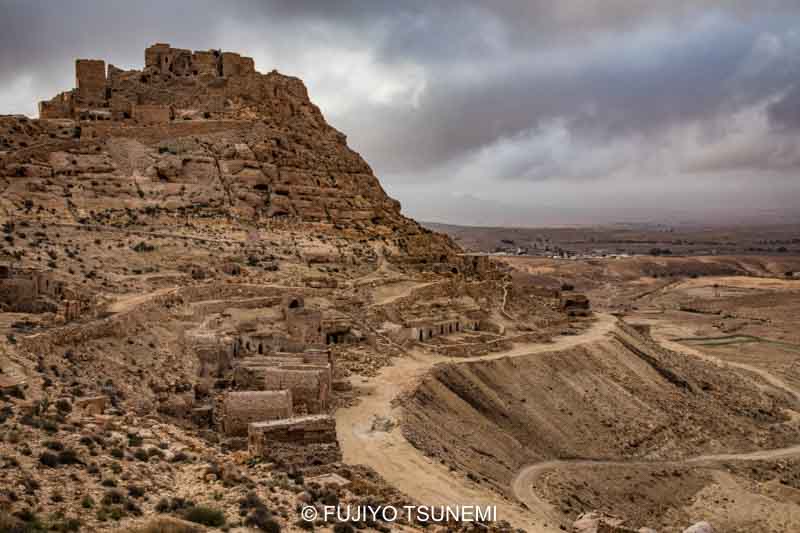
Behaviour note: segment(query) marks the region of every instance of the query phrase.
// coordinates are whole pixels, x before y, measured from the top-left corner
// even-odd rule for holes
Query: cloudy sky
[[[36,102],[73,86],[75,57],[96,57],[125,68],[141,68],[144,47],[157,41],[194,49],[222,48],[253,56],[260,72],[274,69],[303,78],[328,119],[371,164],[388,191],[402,202],[406,213],[421,219],[473,224],[537,224],[687,217],[699,220],[724,215],[758,216],[767,212],[776,221],[800,208],[800,5],[796,0],[705,1],[599,0],[364,0],[122,1],[0,0],[0,113],[36,114]]]

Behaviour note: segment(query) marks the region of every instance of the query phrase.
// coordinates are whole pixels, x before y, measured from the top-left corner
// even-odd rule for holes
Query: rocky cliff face
[[[41,217],[85,223],[112,224],[131,216],[146,217],[156,212],[207,217],[219,215],[259,225],[312,224],[357,238],[382,239],[387,256],[427,265],[452,259],[457,249],[447,237],[428,232],[401,215],[399,202],[388,197],[367,163],[346,144],[346,136],[327,124],[318,107],[311,102],[302,80],[273,72],[264,75],[255,70],[252,59],[218,51],[192,52],[158,44],[145,50],[145,69],[124,71],[98,60],[76,60],[76,88],[40,104],[40,120],[16,116],[0,117],[0,175],[4,182],[4,207],[9,211],[37,212]]]

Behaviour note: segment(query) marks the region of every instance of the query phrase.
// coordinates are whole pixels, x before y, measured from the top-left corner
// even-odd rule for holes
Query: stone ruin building
[[[158,43],[145,50],[145,70],[127,72],[109,64],[107,68],[104,59],[77,59],[75,64],[76,80],[74,89],[61,93],[52,99],[39,103],[39,114],[42,119],[107,120],[128,120],[141,124],[153,124],[166,123],[175,118],[190,118],[194,116],[205,118],[218,117],[224,112],[224,93],[222,89],[214,90],[214,80],[226,80],[236,78],[246,78],[256,73],[253,59],[235,53],[216,50],[194,51],[172,48],[169,44]],[[156,91],[141,90],[140,84],[148,84],[149,78],[164,75],[177,78],[201,79],[211,87],[203,95],[196,95],[201,105],[187,109],[175,106]]]
[[[591,312],[590,300],[583,294],[568,292],[566,292],[561,295],[560,300],[561,309],[570,316],[588,316]]]
[[[328,414],[318,414],[286,419],[251,423],[249,427],[248,446],[253,455],[266,458],[275,462],[279,462],[290,468],[296,469],[305,466],[313,466],[341,461],[342,456],[337,442],[335,418]]]
[[[335,434],[335,421],[330,415],[334,362],[332,352],[325,348],[326,335],[322,325],[322,312],[305,307],[303,296],[293,295],[280,300],[279,309],[268,308],[263,311],[274,311],[275,323],[261,325],[268,331],[241,333],[191,335],[188,344],[199,360],[198,377],[207,384],[206,391],[216,388],[218,383],[232,387],[221,394],[213,406],[186,406],[182,412],[204,421],[215,421],[222,433],[230,438],[249,436],[250,452],[254,455],[275,459],[280,456],[286,464],[308,464],[298,458],[316,454],[309,446],[323,450],[315,462],[338,460],[339,454]],[[210,420],[206,420],[209,410],[213,412]],[[174,414],[180,410],[172,407],[170,412]]]
[[[94,305],[93,298],[84,291],[75,288],[45,271],[33,268],[16,268],[9,262],[0,263],[0,312],[39,313],[55,313],[64,321],[72,321],[93,311]]]

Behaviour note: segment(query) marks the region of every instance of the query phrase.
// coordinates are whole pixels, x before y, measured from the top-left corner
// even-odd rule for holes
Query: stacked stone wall
[[[285,390],[277,391],[256,391],[230,392],[225,395],[222,406],[221,426],[224,433],[231,436],[243,436],[247,434],[248,423],[290,418],[292,415],[292,396],[290,391]]]

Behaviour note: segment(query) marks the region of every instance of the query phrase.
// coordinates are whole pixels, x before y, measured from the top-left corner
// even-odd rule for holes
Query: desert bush
[[[354,527],[350,524],[346,522],[337,522],[333,527],[333,533],[354,533]]]
[[[125,503],[127,499],[125,495],[121,491],[116,489],[113,489],[106,492],[101,501],[102,505],[116,505]]]
[[[60,464],[64,465],[71,464],[81,464],[82,462],[76,452],[72,449],[66,449],[58,453],[58,459]]]
[[[211,527],[220,527],[224,526],[226,521],[224,513],[220,510],[204,506],[195,506],[188,509],[184,512],[184,518],[189,521]]]
[[[55,468],[59,466],[59,459],[57,455],[53,453],[49,452],[43,452],[39,458],[40,463],[46,466],[51,468]]]
[[[273,518],[270,512],[264,507],[261,507],[256,509],[246,518],[245,523],[246,526],[258,529],[270,533],[280,533],[281,527],[279,523],[275,520]]]

